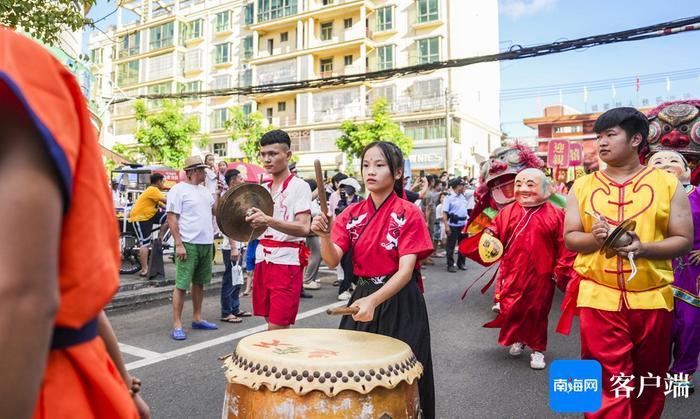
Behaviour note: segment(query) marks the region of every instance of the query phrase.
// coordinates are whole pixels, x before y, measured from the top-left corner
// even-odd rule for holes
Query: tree
[[[162,101],[162,110],[150,114],[143,100],[137,100],[134,105],[136,112],[136,120],[140,123],[135,135],[138,144],[137,149],[147,162],[154,163],[158,162],[173,167],[181,167],[185,159],[191,152],[193,135],[199,132],[200,126],[196,116],[185,116],[182,111],[183,107],[181,101]]]
[[[259,112],[253,112],[246,115],[240,107],[230,107],[231,116],[225,123],[225,127],[231,132],[230,139],[234,142],[238,142],[241,150],[245,154],[249,161],[259,163],[259,158],[260,146],[259,141],[262,136],[267,132],[275,128],[271,125],[264,126],[265,117]]]
[[[85,17],[83,12],[87,12],[91,6],[95,4],[95,0],[84,0],[80,1],[70,0],[10,0],[8,1],[0,1],[0,24],[15,28],[20,28],[35,38],[47,44],[52,45],[58,44],[60,33],[66,30],[75,31],[92,22],[91,20]]]
[[[405,157],[409,155],[413,148],[413,140],[402,132],[399,125],[391,119],[388,109],[388,103],[385,98],[381,98],[372,105],[372,121],[370,122],[359,124],[352,120],[346,120],[341,123],[342,136],[336,140],[336,144],[340,150],[344,152],[350,160],[360,157],[363,149],[368,144],[375,141],[387,141],[396,144],[401,150]]]

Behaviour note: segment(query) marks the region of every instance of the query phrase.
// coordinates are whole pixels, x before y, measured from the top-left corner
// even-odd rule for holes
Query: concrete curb
[[[174,279],[162,279],[158,280],[141,281],[130,283],[122,284],[119,290],[109,303],[105,308],[106,311],[113,311],[134,309],[147,304],[160,302],[171,299],[174,283]],[[223,271],[214,271],[211,283],[205,286],[205,295],[212,295],[220,292]],[[321,271],[319,274],[319,280],[333,277],[335,275]]]

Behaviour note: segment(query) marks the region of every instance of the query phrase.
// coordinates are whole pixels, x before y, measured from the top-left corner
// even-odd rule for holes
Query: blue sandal
[[[176,328],[171,331],[170,337],[175,340],[185,340],[186,338],[186,334],[182,328]]]
[[[217,330],[218,326],[205,320],[200,321],[202,322],[194,322],[194,320],[191,324],[192,329],[209,330]]]

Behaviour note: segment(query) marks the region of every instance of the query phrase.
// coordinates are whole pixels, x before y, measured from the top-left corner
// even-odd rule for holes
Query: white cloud
[[[543,11],[552,10],[558,0],[501,0],[500,11],[514,20],[527,16],[531,16]]]

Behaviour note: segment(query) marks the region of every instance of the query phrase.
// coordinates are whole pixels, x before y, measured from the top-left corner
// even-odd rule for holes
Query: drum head
[[[237,241],[246,242],[257,238],[267,229],[263,227],[253,230],[250,224],[244,220],[249,209],[253,208],[257,208],[264,212],[267,216],[273,216],[274,204],[271,196],[267,189],[259,184],[245,183],[228,190],[220,200],[217,210],[217,223],[221,231],[227,236]]]
[[[227,375],[230,383],[240,384],[256,390],[263,386],[272,391],[287,387],[302,395],[318,389],[331,397],[347,389],[363,394],[371,392],[375,387],[394,388],[402,382],[412,383],[422,375],[423,369],[407,344],[396,339],[376,334],[349,330],[329,329],[287,329],[264,332],[245,337],[239,343],[234,354],[226,361]]]

